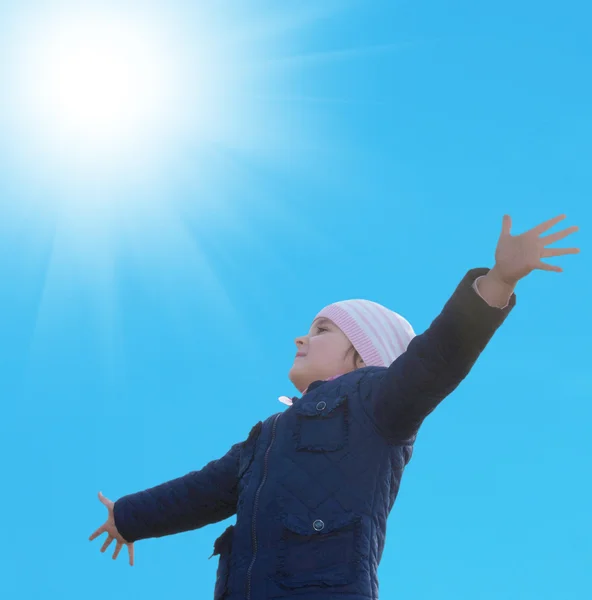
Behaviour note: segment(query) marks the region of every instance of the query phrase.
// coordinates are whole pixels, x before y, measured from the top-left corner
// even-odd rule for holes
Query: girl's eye
[[[318,326],[317,325],[317,330],[319,333],[323,331],[328,331],[328,329],[324,327]]]

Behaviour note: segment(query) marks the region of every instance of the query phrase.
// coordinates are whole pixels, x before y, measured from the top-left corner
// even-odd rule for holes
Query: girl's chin
[[[309,384],[310,376],[305,368],[299,368],[299,365],[293,365],[289,372],[289,378],[295,387],[301,391],[303,391]]]

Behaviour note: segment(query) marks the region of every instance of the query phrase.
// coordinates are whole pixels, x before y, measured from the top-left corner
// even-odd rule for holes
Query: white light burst
[[[208,145],[239,146],[255,131],[255,114],[251,114],[244,84],[254,58],[244,43],[237,46],[220,25],[219,15],[193,9],[185,23],[179,13],[161,6],[151,12],[149,3],[141,3],[135,11],[117,4],[107,9],[104,4],[69,2],[22,13],[1,44],[4,61],[2,70],[4,137],[10,135],[11,159],[30,177],[46,186],[71,218],[81,219],[86,214],[96,223],[97,207],[122,210],[122,195],[128,208],[136,195],[145,203],[155,199],[159,185],[166,186],[168,179],[188,157],[185,149],[196,162],[192,169],[200,183],[212,174],[207,164],[197,162]]]
[[[12,32],[12,43],[6,51],[11,69],[7,89],[12,101],[13,126],[21,141],[21,147],[38,160],[50,163],[52,169],[68,168],[70,175],[77,174],[87,177],[96,169],[102,171],[117,164],[142,147],[141,142],[177,127],[182,119],[182,54],[166,29],[123,14],[69,8],[68,12],[48,11],[22,19],[17,30]]]
[[[15,255],[4,254],[20,266],[24,247],[34,256],[48,256],[36,333],[54,330],[54,315],[66,313],[73,302],[72,288],[90,289],[102,312],[101,331],[115,339],[116,278],[122,263],[147,275],[151,290],[161,292],[173,316],[182,315],[181,304],[192,314],[203,305],[203,294],[209,294],[216,309],[233,315],[233,306],[200,244],[200,235],[216,235],[219,225],[246,237],[254,246],[261,243],[259,234],[250,232],[243,204],[257,202],[256,208],[274,214],[289,212],[274,193],[262,194],[260,166],[284,167],[292,172],[313,162],[317,167],[328,138],[310,113],[311,102],[303,88],[302,72],[293,78],[294,71],[323,59],[324,55],[303,56],[300,34],[306,26],[341,9],[344,0],[281,2],[202,0],[22,0],[0,4],[0,240],[17,240]]]
[[[50,225],[56,236],[51,264],[77,260],[89,278],[96,276],[98,263],[109,269],[120,246],[143,259],[153,272],[157,263],[165,269],[179,257],[183,264],[205,262],[194,245],[198,242],[188,231],[188,219],[208,232],[220,224],[245,232],[245,220],[236,217],[235,203],[255,199],[262,205],[267,201],[248,185],[257,186],[247,164],[285,165],[291,170],[298,168],[299,149],[307,160],[326,138],[309,117],[309,104],[298,106],[298,89],[289,75],[301,66],[297,38],[305,26],[336,10],[337,0],[309,0],[270,7],[267,3],[169,0],[54,0],[48,1],[24,0],[8,9],[0,2],[0,233],[18,222],[33,228],[34,221]],[[269,199],[274,211],[278,211],[278,198]],[[195,264],[195,271],[204,272],[205,266]]]

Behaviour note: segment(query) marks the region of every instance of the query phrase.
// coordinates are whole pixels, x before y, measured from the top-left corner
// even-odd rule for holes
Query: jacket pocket
[[[313,401],[299,404],[294,407],[296,415],[296,424],[294,433],[297,450],[316,451],[322,452],[327,451],[335,451],[343,448],[346,444],[348,432],[347,405],[347,396],[341,396],[325,400],[321,398]]]
[[[241,479],[253,462],[256,446],[262,427],[262,422],[260,421],[252,428],[247,439],[242,445],[239,458],[239,470],[238,477]]]
[[[219,560],[214,591],[214,600],[222,600],[227,596],[228,590],[228,581],[230,570],[230,557],[234,532],[234,525],[230,525],[214,542],[214,551],[211,557],[219,555]]]
[[[278,558],[278,566],[275,578],[277,584],[284,589],[295,589],[305,587],[330,587],[347,585],[357,580],[360,561],[361,518],[351,513],[347,513],[338,517],[324,519],[320,518],[305,519],[291,515],[283,517],[283,529],[279,545]]]

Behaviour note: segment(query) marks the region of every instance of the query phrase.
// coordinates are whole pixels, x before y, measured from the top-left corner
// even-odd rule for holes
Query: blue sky
[[[294,337],[306,331],[315,312],[330,302],[351,298],[373,299],[404,315],[418,333],[428,328],[469,268],[492,266],[503,213],[511,214],[515,234],[562,213],[581,230],[562,246],[580,246],[581,254],[547,261],[564,267],[563,274],[536,271],[517,286],[517,305],[466,379],[423,425],[390,520],[380,573],[381,598],[480,600],[586,598],[592,585],[590,491],[592,393],[589,243],[592,144],[590,6],[581,0],[562,2],[383,1],[310,3],[247,1],[202,3],[218,36],[217,53],[208,54],[205,42],[187,59],[177,89],[188,93],[174,135],[142,125],[126,142],[137,149],[106,164],[120,144],[84,163],[75,161],[93,144],[76,146],[70,137],[40,140],[16,123],[16,103],[6,100],[20,68],[16,51],[0,34],[0,88],[4,90],[0,134],[0,448],[3,459],[3,589],[7,598],[158,598],[167,593],[211,598],[216,566],[211,546],[227,522],[185,534],[136,544],[136,566],[130,569],[124,555],[115,563],[87,538],[106,516],[95,495],[100,490],[112,500],[200,468],[246,436],[255,422],[283,409],[276,397],[296,393],[286,376],[294,354]],[[207,38],[195,2],[89,2],[98,10],[125,11],[131,22],[175,23],[183,52]],[[24,0],[0,4],[0,29],[7,31],[39,14],[41,3]],[[194,98],[214,88],[206,76],[197,82],[188,64],[205,55],[218,84],[206,118]],[[45,11],[69,4],[44,2]]]

